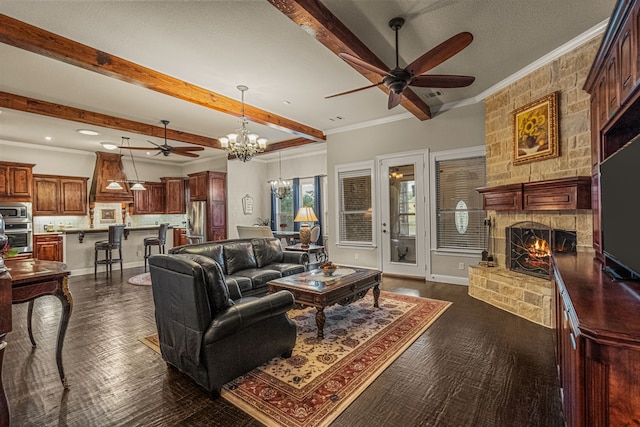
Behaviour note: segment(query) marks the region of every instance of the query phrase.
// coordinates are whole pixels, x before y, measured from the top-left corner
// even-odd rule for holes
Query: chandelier
[[[136,177],[136,181],[128,180],[107,180],[110,182],[105,189],[112,190],[123,190],[121,183],[126,183],[133,184],[129,189],[135,191],[146,190],[142,183],[139,179],[134,159],[132,154],[132,150],[129,150],[130,152],[131,159]],[[122,137],[123,142],[121,146],[125,146],[126,141],[126,147],[130,147],[129,138],[127,137]]]
[[[226,137],[218,138],[223,148],[243,162],[248,162],[258,153],[263,152],[266,147],[268,140],[254,133],[251,133],[248,127],[248,121],[245,116],[244,107],[244,92],[248,90],[248,86],[238,85],[237,89],[241,91],[242,107],[242,114],[239,122],[241,126],[232,133],[226,135]]]
[[[275,197],[281,200],[285,198],[290,194],[292,189],[292,185],[291,181],[286,181],[282,180],[281,175],[282,175],[281,168],[281,154],[279,151],[279,178],[270,182],[272,191]]]

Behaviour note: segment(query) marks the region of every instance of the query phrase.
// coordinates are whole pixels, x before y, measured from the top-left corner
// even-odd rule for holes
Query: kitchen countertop
[[[97,228],[64,228],[60,230],[49,232],[42,231],[33,233],[36,235],[48,235],[71,234],[78,234],[78,238],[81,244],[86,233],[95,233],[108,232],[108,227],[99,227]],[[126,240],[130,231],[138,231],[157,230],[160,225],[144,225],[140,226],[126,226],[124,237]],[[183,228],[186,226],[179,224],[169,225],[169,229],[176,228]]]

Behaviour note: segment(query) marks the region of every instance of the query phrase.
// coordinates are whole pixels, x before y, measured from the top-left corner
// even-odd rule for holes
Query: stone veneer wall
[[[485,133],[487,172],[487,186],[492,186],[591,175],[590,96],[582,88],[600,44],[601,38],[597,37],[535,71],[485,100]],[[552,289],[550,281],[510,271],[505,267],[506,251],[506,227],[518,221],[535,221],[557,229],[577,231],[578,251],[592,251],[592,219],[590,210],[579,210],[571,212],[512,212],[488,211],[488,217],[492,219],[491,250],[497,262],[495,267],[469,267],[469,294],[478,299],[547,327],[552,327]],[[514,124],[513,113],[516,109],[555,91],[559,91],[558,108],[559,157],[520,165],[513,165]]]

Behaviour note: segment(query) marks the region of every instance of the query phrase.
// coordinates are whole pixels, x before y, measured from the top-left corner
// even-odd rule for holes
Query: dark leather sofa
[[[162,357],[170,365],[185,373],[214,396],[219,395],[222,385],[277,356],[290,357],[296,338],[296,325],[285,314],[294,306],[294,297],[289,291],[281,291],[262,297],[243,297],[235,283],[227,286],[220,265],[210,258],[198,255],[179,255],[153,254],[149,259],[156,322]]]
[[[243,296],[261,296],[267,293],[267,282],[276,278],[304,272],[309,260],[307,252],[284,251],[278,238],[247,238],[201,243],[175,247],[169,250],[169,254],[193,254],[202,255],[216,261],[221,267],[228,285],[237,284]]]

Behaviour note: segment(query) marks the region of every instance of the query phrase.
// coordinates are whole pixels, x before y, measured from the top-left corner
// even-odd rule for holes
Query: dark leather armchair
[[[219,393],[223,384],[278,356],[290,357],[296,338],[296,325],[285,315],[294,305],[293,295],[287,291],[282,291],[259,298],[255,297],[242,298],[239,288],[234,283],[227,286],[220,265],[210,258],[194,254],[173,255],[157,254],[149,258],[156,321],[162,357],[170,365],[189,375],[193,380],[215,396]]]

